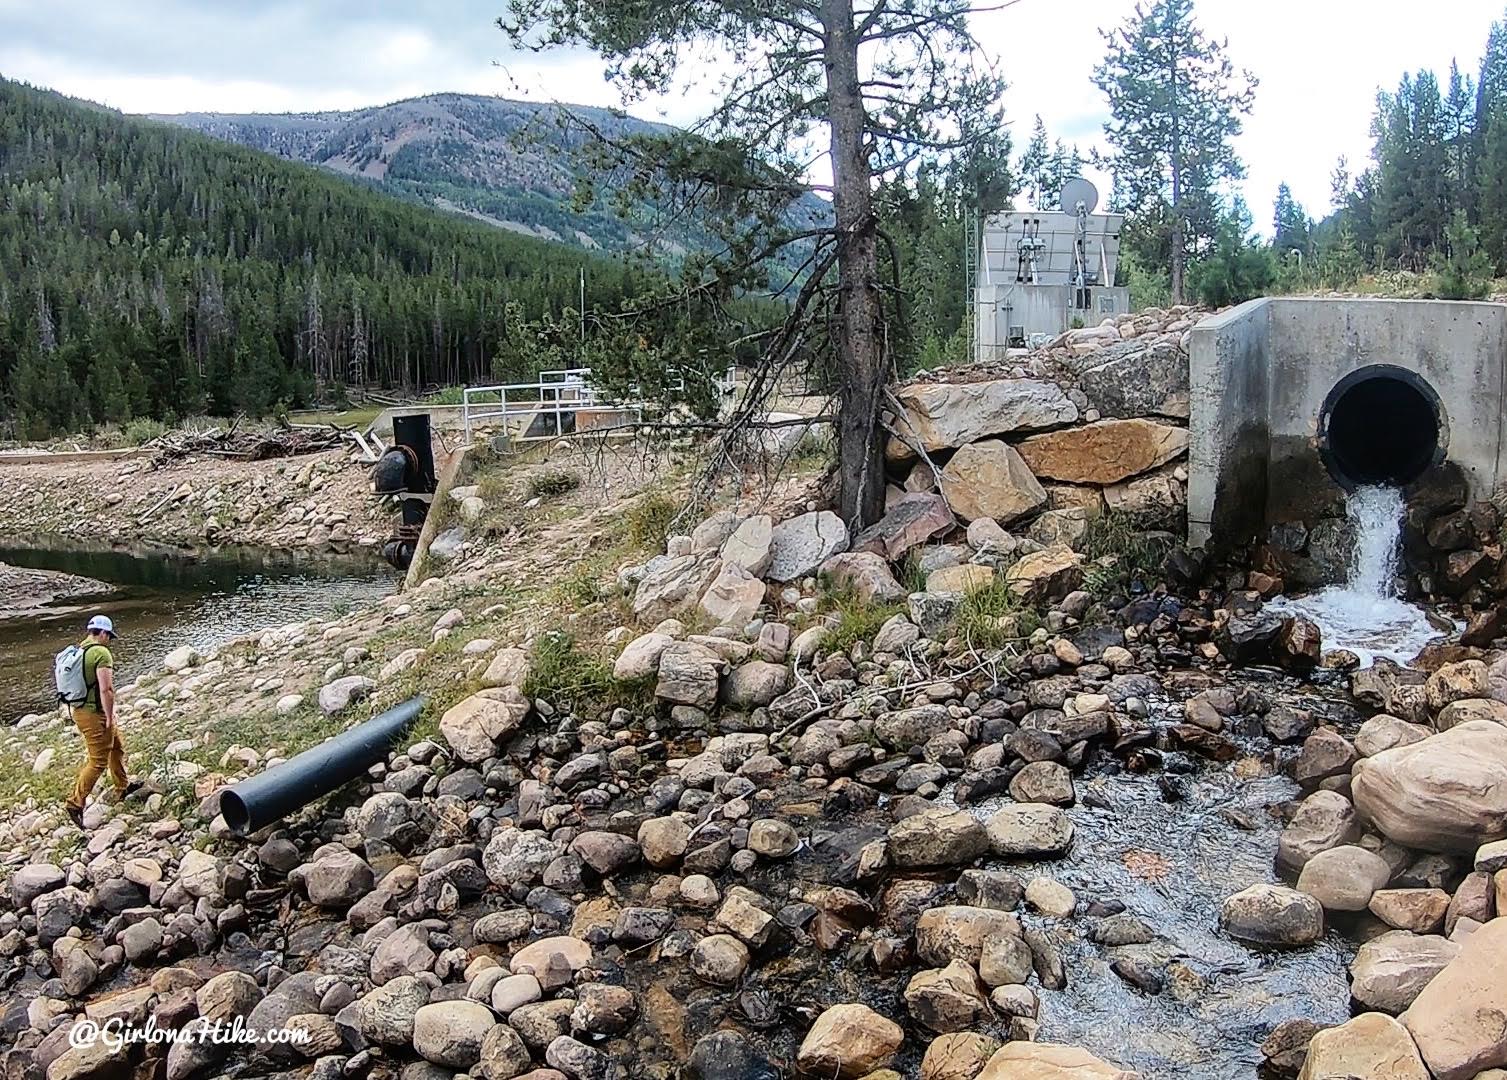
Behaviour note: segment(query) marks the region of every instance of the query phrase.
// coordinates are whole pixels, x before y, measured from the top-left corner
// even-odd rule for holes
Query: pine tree
[[[1481,300],[1489,294],[1491,282],[1491,262],[1480,246],[1477,233],[1469,224],[1463,211],[1456,211],[1447,232],[1447,251],[1435,254],[1435,292],[1442,298],[1456,300]]]
[[[1208,39],[1194,21],[1192,0],[1156,0],[1149,9],[1138,3],[1133,15],[1117,30],[1104,32],[1108,53],[1095,71],[1095,84],[1108,96],[1111,118],[1104,128],[1111,149],[1107,162],[1127,209],[1153,213],[1158,206],[1167,208],[1172,296],[1177,303],[1184,298],[1184,275],[1189,250],[1214,236],[1218,223],[1217,185],[1244,175],[1232,143],[1241,130],[1241,116],[1250,113],[1256,82],[1250,72],[1237,72],[1225,53],[1226,43]]]
[[[1498,271],[1507,271],[1507,20],[1493,24],[1488,40],[1477,85],[1477,101],[1474,127],[1475,153],[1475,212],[1483,248]]]
[[[1274,206],[1273,235],[1273,247],[1279,258],[1284,257],[1296,249],[1305,258],[1310,255],[1309,246],[1310,222],[1303,208],[1293,197],[1287,183],[1283,182],[1279,187]]]

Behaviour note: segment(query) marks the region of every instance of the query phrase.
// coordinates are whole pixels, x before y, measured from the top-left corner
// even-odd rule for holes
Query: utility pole
[[[585,276],[584,265],[579,270],[580,276],[580,328],[581,338],[584,343],[586,337],[585,324]]]

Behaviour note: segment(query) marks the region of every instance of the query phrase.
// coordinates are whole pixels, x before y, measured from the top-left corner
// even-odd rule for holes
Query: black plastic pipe
[[[422,695],[402,703],[278,765],[221,792],[220,811],[231,831],[239,837],[259,830],[364,774],[373,765],[385,759],[392,745],[420,716],[427,701]]]

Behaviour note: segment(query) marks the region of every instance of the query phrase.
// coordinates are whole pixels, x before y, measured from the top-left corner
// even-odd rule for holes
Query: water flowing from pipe
[[[1398,598],[1396,591],[1398,557],[1405,506],[1400,488],[1379,486],[1358,488],[1347,499],[1346,512],[1355,529],[1355,540],[1345,585],[1331,587],[1305,597],[1276,599],[1270,607],[1277,612],[1305,615],[1321,628],[1324,650],[1344,649],[1355,653],[1366,667],[1380,657],[1407,664],[1431,641],[1441,636],[1421,609]]]

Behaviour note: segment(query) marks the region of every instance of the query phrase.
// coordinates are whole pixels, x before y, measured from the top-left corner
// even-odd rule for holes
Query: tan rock
[[[1425,685],[1425,699],[1431,711],[1437,712],[1453,702],[1468,699],[1482,699],[1489,695],[1491,689],[1486,665],[1480,660],[1468,660],[1444,665],[1430,675]]]
[[[1081,543],[1087,534],[1089,525],[1088,511],[1080,507],[1044,511],[1030,523],[1025,534],[1031,539],[1045,546],[1061,544],[1071,548]]]
[[[516,687],[507,686],[482,690],[451,707],[442,717],[439,724],[440,733],[459,759],[471,764],[480,763],[497,752],[497,744],[516,730],[527,716],[532,706]]]
[[[961,446],[987,436],[1048,428],[1077,421],[1078,409],[1056,383],[1041,380],[1007,379],[972,383],[944,384],[917,384],[901,388],[896,394],[904,410],[894,423],[904,440],[892,439],[886,451],[891,460],[903,460],[916,456],[908,443],[918,442],[927,451]]]
[[[615,662],[613,674],[616,679],[625,680],[641,679],[657,674],[662,654],[676,640],[669,635],[651,631],[634,639],[626,646]]]
[[[1030,437],[1019,444],[1020,455],[1034,475],[1068,483],[1106,485],[1116,484],[1162,465],[1186,452],[1189,437],[1185,429],[1141,419],[1102,421],[1084,426]]]
[[[1425,987],[1459,952],[1459,945],[1442,936],[1418,934],[1397,930],[1382,934],[1362,944],[1350,968],[1353,998],[1367,1008],[1395,1015],[1404,1011]]]
[[[1365,1078],[1369,1080],[1429,1080],[1429,1075],[1407,1030],[1395,1020],[1381,1013],[1365,1013],[1340,1026],[1321,1030],[1312,1037],[1299,1080],[1334,1080],[1338,1078]]]
[[[803,1040],[797,1053],[797,1066],[800,1072],[832,1080],[856,1080],[886,1065],[904,1043],[904,1031],[900,1026],[864,1005],[853,1003],[830,1006],[819,1016]]]
[[[918,957],[925,963],[940,967],[960,959],[973,966],[979,963],[985,942],[992,937],[1005,934],[1021,936],[1020,920],[1010,912],[960,905],[947,905],[928,909],[917,920],[915,931]]]
[[[1386,924],[1396,929],[1422,934],[1432,934],[1442,928],[1450,900],[1450,894],[1438,888],[1379,889],[1371,898],[1369,910]]]
[[[1484,720],[1507,726],[1507,703],[1488,698],[1465,698],[1453,701],[1442,708],[1439,712],[1435,722],[1437,729],[1442,731],[1473,720]]]
[[[895,578],[886,559],[872,551],[838,553],[826,560],[820,568],[820,574],[840,589],[851,591],[857,597],[868,602],[893,602],[905,598],[906,591]]]
[[[994,580],[995,574],[991,567],[971,563],[940,568],[927,575],[926,591],[930,593],[964,593],[985,587]]]
[[[941,473],[941,491],[953,512],[966,521],[991,517],[1003,526],[1040,509],[1046,504],[1046,495],[1039,482],[1014,448],[999,440],[986,440],[961,447]]]
[[[758,514],[744,519],[722,545],[721,556],[723,563],[740,566],[754,576],[761,576],[767,569],[771,560],[773,520],[768,514]]]
[[[1507,838],[1507,728],[1489,721],[1473,720],[1409,745],[1396,747],[1356,763],[1352,777],[1352,792],[1358,815],[1388,837],[1408,847],[1437,852],[1473,853],[1481,843]]]
[[[987,993],[972,965],[956,959],[944,968],[919,971],[911,978],[903,995],[911,1015],[917,1023],[933,1031],[942,1033],[962,1031],[987,1021],[990,1013]]]
[[[515,647],[506,647],[497,652],[486,669],[481,679],[483,687],[492,688],[507,686],[522,687],[528,678],[531,668],[529,654],[523,649]]]
[[[1121,1069],[1080,1048],[1060,1044],[1014,1041],[1007,1043],[992,1056],[977,1080],[1140,1080],[1140,1074]]]
[[[1082,567],[1083,557],[1065,545],[1058,544],[1024,556],[1008,567],[1005,577],[1010,589],[1018,596],[1035,601],[1058,598],[1074,590],[1083,582]]]
[[[751,621],[765,598],[764,582],[738,564],[724,561],[717,575],[706,589],[699,603],[700,607],[713,621],[716,626],[731,627],[740,630]]]
[[[1482,1070],[1507,1066],[1507,962],[1507,918],[1498,917],[1467,936],[1454,960],[1420,992],[1402,1018],[1435,1080],[1469,1080]]]
[[[929,1044],[921,1065],[921,1080],[974,1080],[1001,1045],[997,1039],[975,1032],[959,1032],[939,1036]]]
[[[1110,510],[1123,513],[1140,514],[1176,510],[1186,504],[1186,486],[1174,475],[1175,469],[1165,466],[1157,471],[1117,484],[1106,486],[1103,490],[1104,501]]]
[[[1044,483],[1043,487],[1047,497],[1048,509],[1061,509],[1080,508],[1085,511],[1090,521],[1098,519],[1105,513],[1106,505],[1102,489],[1098,487],[1052,483]]]
[[[694,607],[721,567],[721,561],[715,552],[699,552],[656,560],[638,587],[633,602],[633,614],[640,622],[654,623],[688,611]]]

